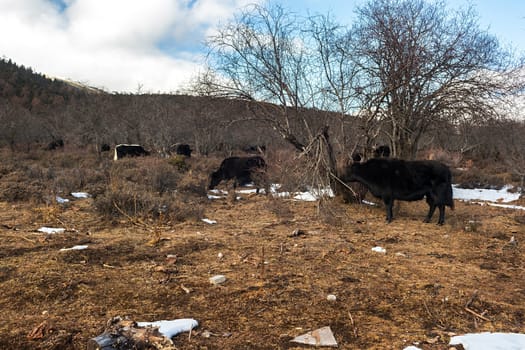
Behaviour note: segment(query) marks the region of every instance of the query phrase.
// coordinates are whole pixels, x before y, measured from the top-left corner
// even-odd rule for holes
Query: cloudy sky
[[[0,0],[0,56],[44,74],[80,82],[110,91],[127,92],[137,92],[140,86],[141,92],[174,92],[198,72],[203,62],[202,44],[207,35],[214,32],[218,25],[227,21],[242,7],[262,0]],[[478,11],[482,28],[487,28],[504,43],[511,45],[520,51],[525,51],[525,0],[448,0],[449,8],[454,9],[472,2]],[[312,13],[332,13],[341,24],[351,23],[355,4],[362,4],[365,0],[282,0],[283,6],[301,14]]]

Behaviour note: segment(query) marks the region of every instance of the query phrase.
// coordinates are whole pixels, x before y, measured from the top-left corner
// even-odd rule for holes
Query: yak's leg
[[[427,203],[429,206],[429,210],[427,215],[424,221],[425,222],[427,223],[430,222],[433,215],[435,211],[436,207],[436,205],[433,199],[429,196],[427,196],[426,199]],[[440,211],[441,213],[441,208]]]
[[[388,223],[392,223],[391,222],[393,218],[393,206],[394,200],[390,197],[384,197],[383,200],[386,207],[386,219]]]
[[[443,204],[441,204],[438,206],[439,210],[439,214],[438,225],[443,225],[445,221],[445,205]]]

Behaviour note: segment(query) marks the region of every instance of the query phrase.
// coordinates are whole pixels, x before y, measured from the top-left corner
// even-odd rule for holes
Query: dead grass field
[[[64,206],[0,202],[0,349],[85,349],[88,340],[102,333],[108,320],[115,316],[126,316],[137,321],[188,318],[198,319],[199,325],[190,335],[184,333],[172,338],[177,349],[307,349],[290,341],[293,337],[324,326],[330,326],[341,349],[399,349],[414,344],[423,349],[448,349],[450,335],[484,331],[525,332],[525,237],[524,212],[456,202],[456,210],[448,212],[445,226],[421,223],[427,210],[425,201],[398,204],[392,224],[385,224],[384,208],[361,205],[347,205],[335,200],[323,204],[319,215],[319,204],[244,195],[240,201],[214,200],[205,205],[204,217],[218,221],[214,226],[197,220],[168,225],[145,221],[108,222],[100,219],[92,199],[76,200]],[[34,232],[41,226],[64,227],[67,233],[47,235]],[[228,280],[218,287],[208,282],[214,274],[224,274]],[[80,251],[58,251],[80,243],[89,247]],[[480,226],[466,229],[470,220],[480,221]],[[385,247],[386,254],[372,252],[374,246]],[[327,294],[336,294],[337,301],[327,301]],[[510,243],[513,236],[518,244]]]

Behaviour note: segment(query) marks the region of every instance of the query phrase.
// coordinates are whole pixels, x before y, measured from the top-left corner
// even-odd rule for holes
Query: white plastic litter
[[[326,326],[296,337],[290,341],[293,342],[310,345],[318,346],[337,347],[337,342],[329,326]]]
[[[138,327],[158,327],[161,334],[168,338],[171,338],[177,334],[182,332],[186,332],[198,326],[198,322],[194,319],[178,319],[174,320],[165,320],[150,322],[137,322]]]
[[[57,228],[45,227],[41,227],[36,231],[49,234],[64,233],[65,231],[65,229],[63,228]]]

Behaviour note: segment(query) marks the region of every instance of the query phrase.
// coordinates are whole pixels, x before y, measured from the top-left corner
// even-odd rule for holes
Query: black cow
[[[374,149],[374,157],[377,158],[383,157],[387,158],[390,157],[391,151],[389,146],[387,145],[382,145],[380,146],[379,146]]]
[[[220,165],[219,169],[211,174],[209,189],[213,189],[223,180],[228,181],[226,180],[234,179],[234,190],[238,185],[241,186],[253,182],[257,185],[256,193],[259,193],[259,189],[262,184],[265,188],[267,187],[266,174],[266,163],[262,157],[258,156],[252,156],[250,157],[230,157],[223,160]]]
[[[146,151],[141,145],[135,144],[120,144],[115,146],[114,156],[114,160],[116,160],[120,159],[124,157],[129,157],[146,156],[150,154],[150,152]]]
[[[382,199],[386,206],[387,222],[392,222],[392,208],[395,199],[407,201],[422,200],[425,196],[429,207],[429,211],[424,222],[430,221],[437,206],[439,210],[438,225],[444,224],[445,218],[445,205],[454,210],[453,194],[451,183],[451,173],[449,168],[440,162],[427,160],[417,161],[406,161],[398,159],[384,158],[374,158],[362,163],[353,163],[345,177],[344,181],[357,181],[363,183],[375,197]]]
[[[175,147],[175,151],[177,155],[183,155],[187,157],[191,157],[192,150],[188,144],[176,144]]]
[[[64,146],[64,141],[61,139],[56,139],[52,141],[44,148],[47,150],[54,150],[58,148],[63,148]]]

